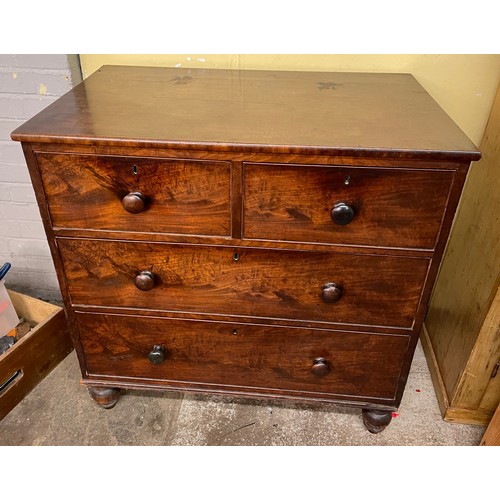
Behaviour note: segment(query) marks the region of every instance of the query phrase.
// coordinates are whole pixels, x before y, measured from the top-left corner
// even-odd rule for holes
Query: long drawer
[[[226,236],[230,234],[230,163],[218,161],[172,160],[142,157],[105,156],[38,153],[37,159],[48,203],[52,223],[55,227],[72,228],[190,234]]]
[[[59,238],[58,243],[73,304],[219,314],[266,318],[392,327],[411,328],[422,290],[429,263],[428,259],[403,257],[360,255],[329,252],[294,251],[235,247],[221,247],[146,243],[102,240]]]
[[[409,169],[309,166],[244,163],[243,238],[339,244],[433,249],[439,233],[453,178],[453,172]]]
[[[248,388],[266,388],[283,392],[294,391],[327,395],[332,398],[337,394],[390,399],[394,396],[409,338],[404,336],[354,333],[211,322],[189,321],[147,317],[77,313],[77,321],[89,376],[120,377],[161,381],[165,383],[188,383],[192,386],[199,384]]]

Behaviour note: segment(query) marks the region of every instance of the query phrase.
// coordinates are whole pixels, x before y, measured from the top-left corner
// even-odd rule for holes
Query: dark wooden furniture
[[[85,383],[98,403],[112,408],[121,388],[152,388],[317,402],[345,403],[361,407],[368,430],[379,433],[400,403],[424,315],[469,164],[481,154],[411,75],[211,70],[105,66],[12,134],[23,146],[56,266]]]

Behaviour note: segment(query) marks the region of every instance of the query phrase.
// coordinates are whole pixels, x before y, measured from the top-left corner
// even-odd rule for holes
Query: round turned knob
[[[321,297],[325,303],[333,303],[337,302],[342,298],[343,290],[341,286],[335,283],[326,283],[322,288]]]
[[[128,212],[134,214],[140,213],[140,212],[144,211],[146,204],[146,200],[144,196],[139,192],[132,192],[125,196],[122,200],[122,204],[124,209]]]
[[[312,374],[319,377],[322,377],[326,375],[330,372],[330,368],[326,359],[321,357],[320,358],[316,358],[313,365],[311,369]]]
[[[148,358],[151,363],[156,365],[162,363],[165,359],[165,349],[160,345],[154,345],[152,351],[148,354]]]
[[[155,281],[154,274],[151,272],[146,270],[141,272],[134,278],[134,283],[137,288],[143,291],[147,291],[152,289],[155,285]]]
[[[331,212],[331,217],[334,223],[338,225],[346,225],[350,223],[353,219],[355,215],[354,209],[350,206],[344,202],[337,202],[334,206]]]

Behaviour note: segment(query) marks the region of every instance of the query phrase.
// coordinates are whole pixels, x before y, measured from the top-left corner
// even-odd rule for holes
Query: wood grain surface
[[[59,227],[152,232],[217,235],[229,235],[231,223],[230,198],[230,163],[224,162],[185,160],[172,160],[137,157],[48,154],[38,153],[37,158],[53,225]],[[145,210],[140,213],[130,213],[123,208],[122,199],[131,192],[139,192],[145,197]]]
[[[480,157],[477,149],[459,128],[410,74],[389,74],[229,70],[104,66],[13,133],[12,139],[33,142],[55,142],[88,144],[175,147],[188,149],[261,151],[287,153],[293,152],[350,154],[367,156],[474,160]]]
[[[411,328],[429,263],[428,259],[371,256],[322,252],[301,252],[231,247],[215,247],[87,240],[60,238],[58,243],[73,304],[213,313],[260,317],[298,319],[314,321],[363,324]],[[334,304],[324,303],[321,297],[322,286],[332,281],[343,287],[342,299]],[[156,286],[148,291],[138,290],[134,283],[136,276],[145,269],[154,273]]]
[[[490,423],[486,431],[481,440],[480,445],[485,446],[500,446],[500,404],[496,410]]]
[[[470,170],[437,281],[433,293],[425,321],[429,339],[434,353],[434,360],[441,375],[446,393],[452,407],[471,410],[484,408],[493,412],[500,401],[500,385],[498,380],[490,379],[494,365],[500,360],[500,297],[499,293],[500,273],[500,91],[499,87],[481,145],[483,156],[481,162],[474,164]]]
[[[349,394],[390,399],[394,397],[401,363],[409,340],[404,336],[344,333],[327,331],[224,323],[199,322],[137,317],[78,313],[78,323],[89,373],[109,376],[111,385],[113,376],[120,376],[183,382],[233,386],[271,388],[283,391],[303,391],[316,393]],[[310,371],[317,357],[325,357],[331,372],[321,377],[315,376]],[[155,366],[147,358],[155,344],[164,347],[165,361]]]
[[[243,234],[245,238],[280,240],[304,242],[320,242],[362,245],[373,245],[394,247],[433,248],[437,239],[453,178],[453,173],[448,171],[429,171],[367,168],[323,167],[265,164],[244,164],[244,179]],[[341,226],[332,222],[331,211],[337,202],[345,202],[354,209],[355,217],[348,225]]]
[[[21,140],[57,271],[85,384],[95,388],[156,388],[310,401],[346,402],[368,409],[391,410],[399,406],[434,281],[470,161],[480,159],[479,151],[411,75],[120,67],[104,67],[12,133],[13,140]],[[330,210],[341,201],[343,213],[355,218],[345,226],[334,225]]]

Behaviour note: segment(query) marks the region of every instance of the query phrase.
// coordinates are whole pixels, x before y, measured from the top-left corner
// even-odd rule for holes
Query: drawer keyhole
[[[233,255],[233,259],[236,263],[237,262],[240,260],[240,254],[236,252]]]
[[[137,175],[138,173],[138,169],[136,165],[133,165],[132,167],[132,171],[134,175]]]

